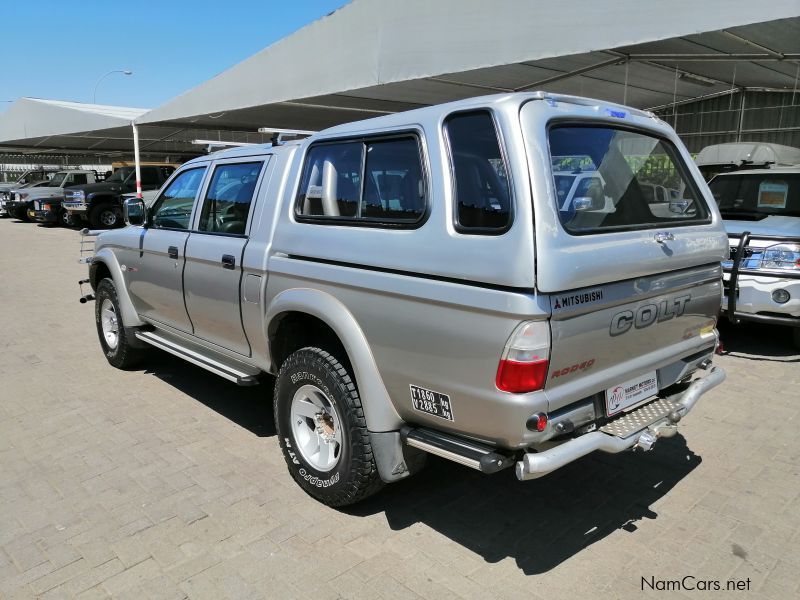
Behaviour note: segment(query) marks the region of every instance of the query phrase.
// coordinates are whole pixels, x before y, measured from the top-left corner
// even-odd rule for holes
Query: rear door
[[[720,262],[726,257],[728,244],[711,196],[686,151],[666,126],[645,128],[637,121],[577,117],[545,120],[541,116],[543,102],[529,102],[522,107],[522,126],[531,165],[536,216],[536,288],[543,293],[558,292]],[[567,161],[577,173],[596,173],[602,189],[559,206],[553,172],[559,165],[532,159],[541,157],[543,144],[548,144],[552,162]],[[655,185],[675,189],[676,201],[660,202],[654,193]]]
[[[652,380],[660,387],[671,384],[677,374],[661,370],[668,365],[714,344],[714,320],[719,311],[721,292],[721,261],[727,253],[727,242],[718,214],[709,203],[707,189],[694,168],[688,165],[686,150],[666,131],[616,119],[563,118],[549,122],[535,135],[534,124],[526,121],[526,112],[535,102],[523,106],[523,124],[531,156],[531,144],[545,136],[552,157],[568,157],[578,172],[593,172],[602,188],[575,198],[574,204],[558,206],[552,174],[547,168],[534,173],[534,201],[536,209],[536,288],[550,298],[552,345],[547,387],[553,409],[640,377],[628,387]],[[661,186],[678,191],[678,200],[663,203],[654,192]]]
[[[243,327],[240,302],[242,273],[242,258],[248,235],[254,201],[269,157],[258,157],[245,159],[219,161],[213,165],[209,181],[205,188],[193,230],[186,246],[186,264],[184,272],[184,292],[186,307],[194,327],[194,333],[198,337],[248,357],[252,351]]]

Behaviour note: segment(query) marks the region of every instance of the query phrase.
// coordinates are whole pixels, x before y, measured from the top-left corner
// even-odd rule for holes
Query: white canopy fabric
[[[275,127],[318,129],[343,122],[481,94],[537,89],[596,97],[645,108],[740,88],[791,88],[796,82],[800,49],[800,0],[701,0],[575,0],[560,4],[545,0],[357,0],[272,45],[212,79],[138,118],[137,123],[168,123],[212,127],[216,122],[239,128]]]
[[[104,156],[131,156],[133,151],[132,121],[146,113],[148,109],[89,104],[33,98],[21,98],[13,103],[9,109],[0,116],[0,154],[34,154],[53,153]],[[269,141],[269,133],[222,131],[210,128],[201,131],[180,126],[139,126],[140,145],[143,155],[186,157],[196,156],[204,152],[204,145],[194,144],[194,140],[225,141],[243,143],[263,143]]]
[[[129,126],[132,121],[146,113],[148,109],[90,104],[33,98],[21,98],[12,104],[8,110],[0,116],[0,143],[16,140],[25,140],[35,138],[46,138],[61,135],[112,129]]]

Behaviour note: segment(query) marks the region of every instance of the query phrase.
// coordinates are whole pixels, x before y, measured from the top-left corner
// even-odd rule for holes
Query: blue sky
[[[84,102],[91,102],[96,81],[106,72],[116,69],[131,69],[134,75],[113,74],[102,81],[97,91],[97,103],[153,108],[212,77],[307,24],[346,4],[348,0],[140,0],[132,2],[100,0],[39,0],[32,2],[17,0],[0,0],[1,35],[4,59],[0,64],[0,100],[12,100],[24,96]],[[0,113],[10,105],[2,102]]]

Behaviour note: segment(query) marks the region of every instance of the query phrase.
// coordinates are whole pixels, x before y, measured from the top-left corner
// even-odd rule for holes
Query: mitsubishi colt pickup
[[[278,440],[291,477],[309,494],[332,507],[352,504],[419,470],[430,453],[488,474],[512,467],[520,481],[543,476],[594,451],[646,450],[677,431],[677,425],[705,393],[725,380],[724,370],[712,364],[728,241],[717,207],[695,164],[674,131],[651,113],[602,101],[537,92],[474,98],[333,127],[298,142],[231,149],[192,160],[175,171],[150,206],[131,198],[124,205],[125,228],[105,232],[83,231],[87,241],[96,236],[88,261],[91,293],[100,345],[110,365],[127,370],[156,347],[242,386],[275,381],[263,399],[273,403]],[[552,157],[577,157],[592,180],[575,193],[556,182]],[[666,203],[644,190],[660,184],[674,191]]]

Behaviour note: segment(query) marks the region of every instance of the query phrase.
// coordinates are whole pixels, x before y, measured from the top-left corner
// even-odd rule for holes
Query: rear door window
[[[231,235],[244,235],[251,205],[259,175],[263,165],[263,161],[227,164],[218,165],[215,169],[207,190],[202,208],[198,230],[205,232],[223,233]]]
[[[573,234],[601,233],[614,231],[695,224],[710,222],[709,212],[695,184],[672,143],[643,132],[604,126],[554,125],[549,132],[550,150],[553,157],[582,157],[577,166],[569,175],[584,178],[585,186],[576,186],[568,198],[562,197],[563,173],[553,173],[558,196],[558,215],[565,230]]]

